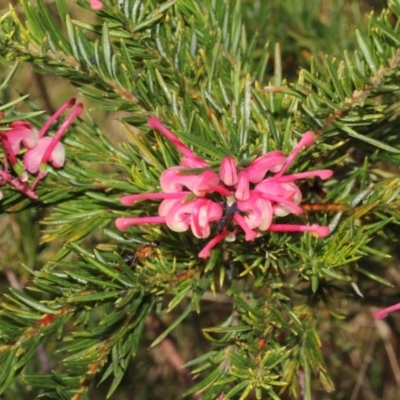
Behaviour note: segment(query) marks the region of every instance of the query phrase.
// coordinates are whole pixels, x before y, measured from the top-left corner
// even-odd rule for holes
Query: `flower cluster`
[[[25,121],[16,121],[11,123],[7,129],[2,128],[0,132],[1,144],[4,151],[4,169],[0,171],[0,187],[9,184],[32,199],[38,199],[34,191],[39,181],[46,175],[48,163],[51,163],[55,168],[59,168],[63,166],[65,159],[65,150],[63,145],[60,141],[63,134],[72,122],[74,118],[80,115],[83,108],[82,104],[75,105],[75,99],[71,99],[59,108],[49,119],[39,131],[32,125]],[[71,112],[53,137],[45,136],[52,123],[68,108],[72,108]],[[34,182],[29,187],[27,182],[29,177],[28,173],[35,176]]]
[[[300,214],[303,210],[299,205],[302,200],[302,193],[294,181],[311,177],[318,177],[324,180],[332,176],[332,170],[320,170],[284,175],[287,170],[303,147],[313,145],[315,135],[311,132],[306,132],[291,154],[287,157],[280,151],[273,151],[260,156],[243,169],[239,169],[234,159],[229,156],[223,157],[218,173],[211,169],[210,165],[191,151],[156,118],[152,116],[148,122],[149,127],[162,133],[183,155],[180,165],[165,169],[160,178],[161,193],[134,194],[122,197],[120,201],[123,205],[131,206],[137,201],[142,200],[163,199],[158,209],[158,216],[146,217],[118,218],[115,225],[120,231],[137,224],[166,224],[172,231],[181,232],[190,229],[196,238],[208,238],[213,230],[214,236],[199,254],[200,259],[210,257],[210,250],[223,239],[234,240],[236,233],[240,230],[244,232],[246,241],[254,240],[257,236],[266,232],[313,232],[321,238],[329,234],[329,228],[315,224],[309,225],[277,224],[273,223],[274,216],[281,217],[290,214]]]

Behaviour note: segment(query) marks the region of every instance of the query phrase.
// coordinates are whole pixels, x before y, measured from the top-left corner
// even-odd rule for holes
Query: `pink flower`
[[[31,189],[34,189],[39,181],[47,174],[47,164],[50,162],[55,168],[59,168],[63,166],[65,161],[65,151],[64,147],[60,141],[62,136],[75,118],[80,115],[83,109],[83,105],[79,103],[80,104],[75,105],[66,119],[53,137],[43,137],[46,133],[52,122],[66,109],[72,107],[75,103],[75,99],[72,99],[67,102],[48,120],[39,133],[39,140],[37,145],[33,148],[27,151],[24,157],[24,165],[27,170],[33,174],[37,173],[36,179],[32,185]]]
[[[63,134],[72,122],[72,120],[82,112],[82,104],[75,105],[75,99],[71,99],[61,106],[49,119],[39,131],[30,124],[24,121],[16,121],[10,124],[8,131],[1,131],[1,141],[5,154],[4,164],[5,168],[1,177],[1,184],[9,183],[15,188],[32,198],[37,198],[33,191],[40,179],[44,177],[46,173],[47,165],[50,162],[55,168],[59,168],[63,166],[65,159],[65,151],[63,146],[60,141]],[[73,107],[69,115],[53,137],[44,137],[50,127],[57,118],[67,109]],[[28,179],[27,171],[32,174],[37,174],[34,182],[28,191],[27,181]],[[18,158],[21,149],[21,144],[28,150],[24,153],[22,166]],[[8,171],[8,161],[11,165],[13,170],[18,174],[18,178],[13,178]]]
[[[182,198],[175,199],[166,199],[160,204],[158,212],[159,217],[117,218],[116,225],[118,229],[124,230],[133,225],[140,224],[157,224],[164,223],[172,230],[176,232],[184,232],[190,228],[195,237],[202,238],[207,238],[211,232],[211,223],[222,218],[223,211],[221,205],[208,199],[200,198],[184,202]]]
[[[126,229],[130,226],[147,223],[166,224],[172,231],[183,232],[190,228],[195,237],[203,239],[209,237],[213,231],[213,223],[215,236],[199,253],[200,258],[209,257],[211,249],[222,240],[234,239],[239,229],[244,232],[246,241],[254,240],[257,236],[266,232],[311,232],[321,237],[329,235],[329,228],[317,225],[275,224],[273,220],[275,216],[285,216],[289,214],[299,214],[303,211],[300,205],[302,198],[301,191],[294,181],[311,177],[326,179],[332,176],[332,170],[321,170],[305,172],[289,175],[283,175],[304,146],[310,146],[314,140],[313,132],[306,132],[291,154],[287,157],[280,151],[275,151],[265,154],[251,162],[247,167],[239,170],[234,159],[229,156],[224,157],[221,162],[218,174],[213,171],[208,163],[200,158],[187,147],[155,117],[151,117],[148,122],[149,126],[163,134],[183,155],[180,166],[170,167],[161,174],[160,183],[163,193],[150,193],[125,196],[121,200],[121,204],[132,205],[138,200],[163,199],[158,210],[158,217],[117,218],[116,223],[117,229]]]

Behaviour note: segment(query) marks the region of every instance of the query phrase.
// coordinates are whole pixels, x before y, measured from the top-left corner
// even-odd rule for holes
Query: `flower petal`
[[[268,229],[272,221],[273,215],[273,211],[271,202],[267,200],[262,199],[256,191],[252,191],[249,199],[245,201],[237,201],[237,205],[239,210],[245,214],[244,219],[249,229],[258,229],[264,231]]]
[[[275,173],[281,170],[286,161],[286,157],[284,156],[283,152],[279,151],[273,151],[263,155],[252,162],[246,167],[245,171],[247,171],[249,181],[253,183],[257,183],[264,179],[267,172],[270,171]]]
[[[291,213],[298,214],[302,213],[301,207],[297,206],[302,201],[302,194],[297,185],[292,182],[284,183],[280,183],[279,179],[269,178],[264,180],[255,186],[255,191],[260,192],[262,198],[275,202],[274,207],[274,214],[278,216],[285,216]]]
[[[249,199],[250,197],[250,187],[248,175],[247,171],[243,171],[245,170],[239,172],[238,177],[237,189],[235,193],[235,198],[238,200],[245,201]]]
[[[37,144],[39,136],[39,132],[35,127],[30,124],[23,121],[16,121],[10,124],[10,130],[2,133],[2,135],[6,135],[8,139],[13,152],[16,156],[20,150],[21,141],[27,149],[31,149]]]
[[[160,178],[160,182],[162,190],[167,193],[181,192],[185,187],[194,193],[197,197],[203,197],[208,193],[214,191],[212,186],[220,184],[218,176],[214,171],[208,170],[197,175],[193,174],[186,174],[181,172],[184,168],[180,166],[176,166],[167,169],[162,174]]]
[[[196,203],[192,210],[190,221],[191,228],[194,235],[199,238],[207,238],[211,232],[211,228],[210,223],[221,219],[223,215],[223,210],[221,205],[212,201],[208,199],[198,199],[194,202]]]
[[[179,200],[164,200],[159,207],[159,216],[165,216],[168,228],[176,232],[182,232],[188,230],[190,226],[190,217],[196,201],[190,201],[183,203]]]
[[[44,137],[39,140],[37,144],[34,148],[29,150],[25,153],[23,162],[24,166],[28,172],[34,174],[38,172],[44,155],[53,138],[51,137]],[[64,165],[65,159],[65,150],[63,145],[59,142],[54,148],[50,156],[49,160],[56,169]]]
[[[222,159],[219,171],[219,177],[223,183],[227,186],[233,186],[237,184],[238,178],[236,164],[233,158],[229,156],[226,156]]]

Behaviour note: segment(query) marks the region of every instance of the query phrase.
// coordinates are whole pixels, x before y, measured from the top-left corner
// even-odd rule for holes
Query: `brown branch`
[[[190,370],[184,367],[185,361],[179,353],[177,346],[173,338],[168,336],[162,340],[158,346],[160,347],[171,366],[176,372],[178,376],[180,383],[184,385],[188,389],[192,387],[194,383],[193,377],[191,375]],[[149,315],[146,319],[146,327],[154,332],[158,335],[162,334],[166,327],[159,318],[155,315]],[[194,394],[190,397],[194,400],[200,399],[199,394]]]

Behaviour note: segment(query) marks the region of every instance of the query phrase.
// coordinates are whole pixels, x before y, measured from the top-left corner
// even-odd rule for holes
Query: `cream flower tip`
[[[62,143],[57,143],[50,156],[49,160],[53,166],[53,167],[57,168],[61,168],[64,165],[65,161],[65,148]]]

